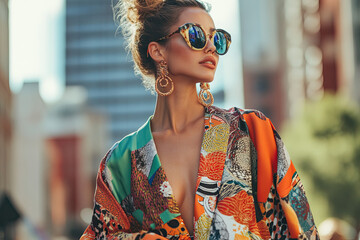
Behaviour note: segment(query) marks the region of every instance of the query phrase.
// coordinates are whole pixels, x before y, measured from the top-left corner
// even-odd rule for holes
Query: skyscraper
[[[86,87],[88,94],[88,101],[89,105],[103,113],[108,115],[109,122],[108,129],[113,141],[117,141],[143,124],[152,113],[156,98],[144,89],[141,84],[140,77],[134,75],[133,64],[131,61],[131,55],[124,50],[124,40],[120,33],[115,35],[117,26],[114,24],[111,6],[111,1],[86,0],[66,0],[66,85],[80,85]]]

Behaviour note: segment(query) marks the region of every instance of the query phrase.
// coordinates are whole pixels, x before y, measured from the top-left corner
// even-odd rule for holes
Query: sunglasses
[[[170,34],[157,40],[158,41],[165,40],[179,32],[186,42],[189,47],[194,50],[200,50],[204,49],[208,41],[206,31],[198,24],[190,23],[186,23],[178,28],[177,30]],[[220,29],[215,29],[208,35],[210,40],[216,48],[216,53],[220,55],[226,54],[228,50],[231,43],[231,35],[224,30]]]

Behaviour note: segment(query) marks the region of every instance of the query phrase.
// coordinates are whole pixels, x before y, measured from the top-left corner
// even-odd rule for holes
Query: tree
[[[315,219],[322,220],[326,217],[335,217],[346,220],[355,226],[359,232],[360,228],[360,108],[356,105],[345,98],[340,96],[330,95],[326,95],[320,102],[307,102],[301,115],[296,119],[285,126],[283,130],[282,135],[295,165],[303,179],[306,190]]]

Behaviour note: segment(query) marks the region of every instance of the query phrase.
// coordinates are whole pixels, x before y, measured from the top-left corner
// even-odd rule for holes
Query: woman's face
[[[168,41],[166,45],[166,59],[168,63],[170,76],[186,78],[196,82],[210,82],[213,80],[219,58],[218,54],[215,53],[215,47],[211,41],[207,41],[205,48],[201,50],[194,50],[190,48],[180,34],[174,34]],[[211,31],[211,30],[215,28],[213,20],[205,10],[198,8],[187,8],[180,14],[179,19],[175,25],[170,28],[170,32],[176,31],[179,27],[186,23],[195,23],[201,25],[208,35]]]

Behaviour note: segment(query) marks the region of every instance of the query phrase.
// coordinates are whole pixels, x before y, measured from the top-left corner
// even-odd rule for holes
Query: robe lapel
[[[216,207],[220,185],[224,169],[230,128],[229,124],[211,107],[205,110],[205,123],[203,141],[201,147],[201,153],[197,181],[194,209],[194,233],[196,239],[208,239],[210,232],[210,228]],[[144,196],[135,196],[138,192],[143,193],[144,181],[136,181],[135,177],[138,178],[139,174],[147,177],[146,186],[151,189],[151,193],[152,197],[165,195],[161,190],[161,185],[168,182],[166,175],[161,166],[160,160],[156,152],[156,148],[151,131],[150,123],[150,119],[141,130],[138,135],[139,140],[145,136],[147,144],[140,144],[143,146],[132,152],[133,164],[138,171],[132,173],[132,195],[136,198],[142,199]],[[179,222],[183,222],[174,197],[171,193],[171,197],[167,197],[167,206],[168,210],[160,213],[161,221],[164,225],[172,219],[177,218]],[[147,216],[146,209],[142,214],[134,217],[142,222],[143,226],[153,222],[160,223],[156,216]],[[134,186],[134,182],[142,182],[139,186]],[[157,203],[162,199],[157,199]]]
[[[167,178],[163,169],[162,169],[160,160],[157,154],[156,148],[151,131],[150,121],[151,116],[148,121],[138,133],[137,137],[139,141],[147,140],[147,144],[142,144],[141,147],[131,152],[132,165],[131,182],[131,194],[133,199],[133,203],[136,210],[131,213],[133,217],[137,220],[144,229],[153,229],[162,226],[180,215],[179,209],[176,203]]]
[[[225,121],[218,116],[216,114],[210,107],[205,113],[205,130],[201,150],[201,154],[197,180],[197,189],[195,197],[194,214],[194,231],[196,239],[208,239],[210,232],[211,223],[214,216],[221,180],[223,173],[226,156],[229,132],[230,127]]]

